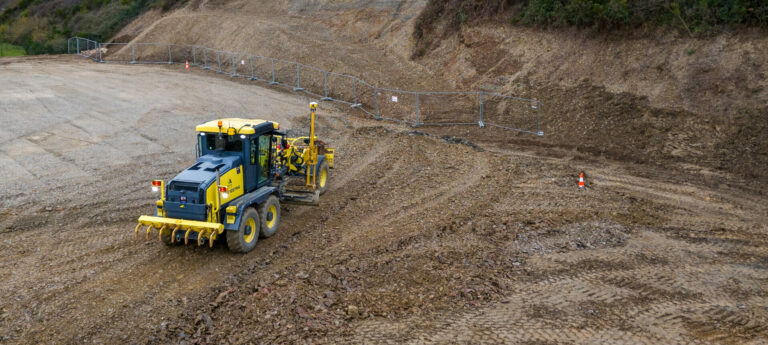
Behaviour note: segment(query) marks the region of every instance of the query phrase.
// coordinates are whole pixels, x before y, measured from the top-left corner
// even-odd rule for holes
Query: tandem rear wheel
[[[323,160],[319,165],[317,169],[316,184],[319,195],[322,195],[326,192],[329,173],[329,166],[327,161]]]
[[[258,206],[258,209],[261,222],[260,230],[260,236],[263,238],[267,238],[273,236],[276,232],[279,224],[280,216],[280,206],[278,198],[274,195],[270,195],[265,202]]]

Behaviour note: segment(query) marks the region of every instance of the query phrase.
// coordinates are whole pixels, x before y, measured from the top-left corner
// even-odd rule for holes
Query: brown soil
[[[1,77],[15,81],[0,94],[15,117],[0,145],[3,179],[0,271],[3,277],[0,324],[0,338],[9,343],[504,343],[761,343],[767,339],[768,213],[764,196],[749,191],[739,177],[716,175],[724,183],[710,184],[711,171],[699,169],[684,173],[656,165],[621,162],[543,144],[516,146],[521,139],[472,141],[474,128],[462,127],[470,137],[443,136],[442,129],[402,127],[363,119],[325,102],[320,113],[319,136],[337,150],[337,164],[320,207],[283,206],[280,231],[247,255],[231,255],[221,243],[213,248],[167,247],[159,242],[133,239],[134,218],[151,211],[153,196],[143,186],[154,177],[169,178],[194,160],[189,127],[216,114],[249,114],[280,119],[286,128],[305,130],[304,99],[201,72],[184,72],[178,68],[95,64],[84,60],[5,59]],[[588,186],[579,191],[576,176],[584,170]]]
[[[541,128],[546,135],[543,139],[521,138],[515,143],[547,146],[632,162],[650,163],[659,166],[684,166],[683,171],[702,169],[749,180],[762,186],[768,178],[767,136],[768,66],[762,57],[768,55],[765,32],[744,30],[711,37],[692,38],[671,32],[597,34],[588,30],[547,30],[510,26],[503,18],[516,7],[502,1],[489,1],[470,9],[474,3],[449,1],[443,9],[418,1],[365,2],[350,0],[290,1],[193,1],[185,8],[161,17],[154,11],[135,21],[118,36],[120,41],[197,44],[223,50],[275,57],[304,63],[331,71],[355,75],[377,86],[409,90],[481,90],[535,99],[543,101]],[[477,123],[475,98],[421,97],[422,120]],[[528,110],[502,106],[492,115],[493,105],[488,103],[486,123],[530,130],[536,128],[536,117]],[[384,117],[415,121],[413,95],[381,93],[382,100],[399,95],[400,104],[379,103]],[[518,135],[506,132],[486,131],[470,136],[470,140],[501,142]],[[301,79],[318,92],[322,75],[308,73]],[[360,89],[362,103],[372,111],[372,90]],[[431,23],[423,34],[432,38],[416,42],[414,28],[424,28],[424,21]],[[466,24],[456,24],[456,9],[469,14]],[[466,136],[464,128],[440,133]],[[351,86],[347,85],[338,87],[351,94]]]

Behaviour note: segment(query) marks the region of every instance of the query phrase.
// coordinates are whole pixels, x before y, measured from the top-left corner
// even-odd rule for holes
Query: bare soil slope
[[[280,231],[247,255],[233,255],[224,248],[168,247],[157,241],[134,240],[132,232],[137,215],[151,211],[154,197],[145,186],[154,177],[169,178],[194,160],[192,125],[222,114],[265,117],[282,121],[286,128],[306,129],[306,99],[225,80],[215,74],[162,66],[99,65],[80,59],[2,59],[1,79],[15,81],[0,92],[4,112],[16,116],[0,148],[3,172],[0,219],[2,288],[0,338],[9,343],[508,343],[702,343],[761,344],[767,339],[768,211],[764,198],[725,185],[699,184],[700,174],[685,176],[664,169],[593,159],[589,162],[553,148],[550,158],[489,143],[478,145],[458,137],[441,137],[346,115],[325,102],[320,113],[320,136],[338,149],[338,163],[320,207],[283,207]],[[579,171],[587,171],[587,188],[578,190],[575,179]]]
[[[358,76],[376,85],[411,90],[482,90],[538,99],[544,102],[542,127],[547,136],[535,141],[518,138],[517,143],[553,146],[628,161],[642,162],[680,170],[711,170],[762,184],[767,181],[768,123],[768,66],[764,58],[768,53],[768,42],[764,32],[740,32],[723,34],[716,37],[693,38],[666,32],[641,34],[627,33],[603,35],[587,31],[547,30],[511,27],[504,21],[494,20],[468,25],[436,42],[416,60],[411,60],[417,48],[412,34],[417,16],[424,10],[426,1],[357,1],[353,0],[291,1],[193,1],[187,7],[159,19],[157,13],[150,13],[125,29],[116,39],[122,41],[198,44],[220,49],[283,58]],[[506,132],[457,130],[448,134],[472,135],[472,139],[506,141],[513,135]],[[436,35],[440,36],[441,19],[438,18]]]

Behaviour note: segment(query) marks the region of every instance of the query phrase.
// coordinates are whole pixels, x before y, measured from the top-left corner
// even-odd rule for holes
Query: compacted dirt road
[[[540,147],[536,151],[473,138],[462,138],[371,121],[332,104],[322,104],[319,136],[337,149],[338,162],[320,207],[283,207],[280,232],[245,255],[232,255],[221,242],[213,248],[167,247],[156,241],[134,240],[135,218],[152,211],[151,178],[171,178],[194,161],[194,124],[224,115],[274,119],[300,132],[306,130],[306,98],[205,73],[158,66],[103,65],[68,57],[0,59],[0,111],[4,124],[0,134],[0,277],[0,342],[15,343],[467,343],[589,344],[626,343],[764,344],[768,338],[768,209],[765,197],[730,176],[702,169],[703,177],[597,159],[580,159],[568,153]],[[586,171],[587,187],[580,191],[576,184],[578,171]],[[700,184],[717,178],[722,184]]]

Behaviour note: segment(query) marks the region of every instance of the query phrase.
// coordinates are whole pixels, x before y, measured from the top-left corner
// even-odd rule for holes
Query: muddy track
[[[0,76],[22,86],[0,91],[3,109],[10,109],[15,128],[1,129],[0,156],[2,173],[0,267],[4,279],[0,287],[0,340],[10,343],[468,343],[625,343],[760,344],[768,340],[768,247],[764,198],[724,186],[711,187],[687,182],[689,177],[656,168],[640,177],[629,164],[579,159],[559,151],[545,156],[508,146],[442,139],[443,132],[426,132],[365,120],[324,105],[319,124],[320,137],[337,149],[337,164],[320,207],[283,206],[280,231],[247,255],[233,255],[220,243],[213,248],[166,247],[159,242],[133,239],[134,218],[151,211],[153,196],[145,184],[153,178],[169,178],[194,160],[193,125],[216,115],[253,115],[278,119],[287,128],[305,131],[305,99],[205,74],[183,73],[163,67],[100,65],[77,60],[19,59],[0,70]],[[587,188],[578,191],[575,177],[582,170],[588,173]]]

